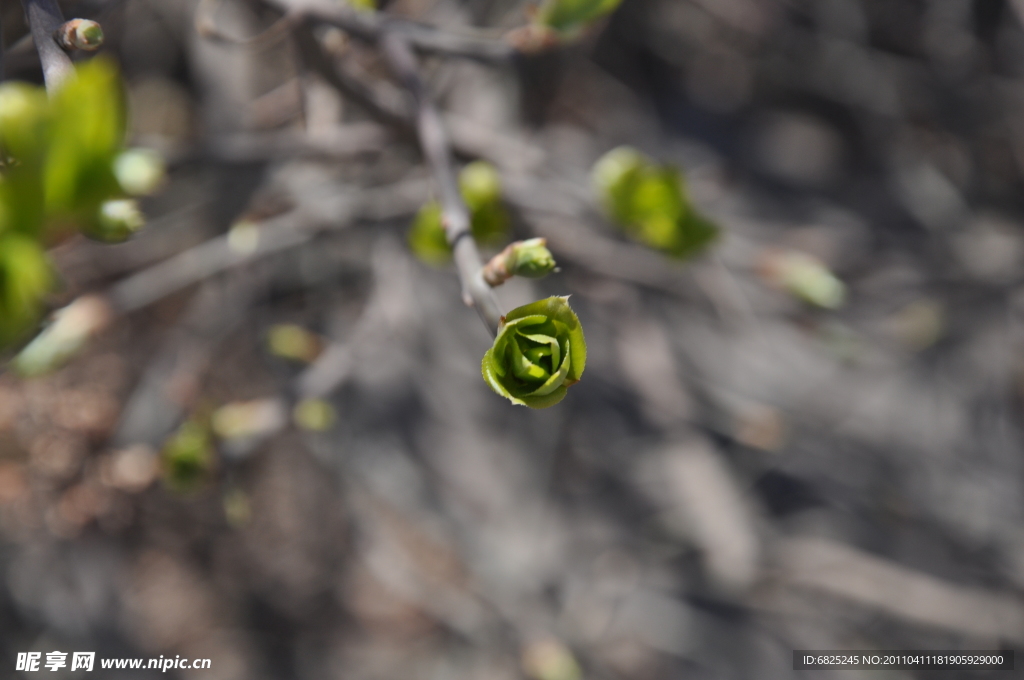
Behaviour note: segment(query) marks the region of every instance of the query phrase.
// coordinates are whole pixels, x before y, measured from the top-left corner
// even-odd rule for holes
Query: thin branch
[[[482,277],[483,263],[470,229],[471,223],[469,211],[462,198],[454,166],[450,142],[439,113],[431,99],[418,70],[418,64],[406,36],[398,32],[386,32],[382,40],[382,49],[392,70],[412,96],[416,110],[416,123],[422,149],[428,164],[439,186],[443,220],[448,242],[452,248],[455,262],[462,286],[463,301],[469,306],[475,307],[494,336],[497,332],[502,316],[496,297]]]
[[[286,16],[299,16],[339,28],[354,38],[371,43],[377,43],[387,34],[399,34],[405,38],[408,44],[421,52],[493,62],[507,61],[519,54],[517,50],[501,38],[485,34],[464,32],[460,33],[445,31],[419,23],[388,17],[376,12],[359,11],[343,3],[328,3],[321,0],[263,0],[264,4],[281,12]]]
[[[69,77],[73,72],[73,65],[71,60],[55,39],[55,35],[65,22],[64,18],[56,0],[21,0],[39,56],[43,71],[45,85],[48,93],[52,94],[62,81]]]

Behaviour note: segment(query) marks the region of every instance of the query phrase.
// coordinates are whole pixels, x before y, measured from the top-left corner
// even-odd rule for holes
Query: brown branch
[[[451,247],[462,286],[463,301],[469,306],[475,307],[492,334],[496,334],[502,317],[495,294],[482,277],[483,263],[470,229],[471,224],[469,211],[462,198],[454,166],[450,142],[439,112],[431,99],[419,72],[416,58],[405,35],[398,32],[386,32],[381,41],[382,49],[391,69],[412,96],[416,111],[416,124],[423,153],[438,185],[444,225],[448,242]]]

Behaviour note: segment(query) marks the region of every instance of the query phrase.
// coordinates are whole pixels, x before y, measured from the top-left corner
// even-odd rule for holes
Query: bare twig
[[[431,99],[420,76],[416,59],[405,36],[397,32],[387,32],[382,39],[382,48],[392,70],[412,96],[416,109],[416,122],[423,153],[439,186],[443,220],[448,242],[451,247],[462,286],[463,299],[467,306],[475,306],[493,336],[497,332],[502,316],[495,294],[482,277],[483,263],[470,229],[471,224],[469,212],[462,198],[454,166],[450,142],[439,113]]]
[[[74,71],[71,60],[55,39],[55,35],[65,22],[60,8],[55,0],[22,0],[34,42],[42,65],[45,85],[48,92],[52,94],[56,87]]]
[[[402,36],[409,45],[422,52],[494,62],[506,61],[517,55],[517,50],[501,38],[493,35],[466,32],[456,33],[409,21],[385,17],[379,13],[359,11],[343,3],[328,3],[321,0],[264,0],[265,4],[289,16],[298,16],[339,28],[354,38],[375,44],[386,34],[397,34]]]

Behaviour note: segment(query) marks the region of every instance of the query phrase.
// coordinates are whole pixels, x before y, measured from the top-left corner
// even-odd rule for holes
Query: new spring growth
[[[54,39],[64,50],[76,50],[93,51],[99,48],[104,43],[104,36],[102,28],[98,22],[85,19],[72,19],[59,26],[54,33]]]
[[[515,309],[504,316],[492,348],[485,353],[482,363],[482,376],[492,390],[516,404],[536,408],[544,408],[554,405],[564,398],[567,388],[579,381],[585,367],[587,350],[582,328],[576,315],[569,306],[567,297],[554,296]]]
[[[485,265],[482,272],[484,280],[492,287],[499,286],[513,276],[521,276],[527,278],[541,278],[556,270],[556,263],[551,253],[546,246],[546,238],[535,238],[523,241],[516,241],[508,246]]]

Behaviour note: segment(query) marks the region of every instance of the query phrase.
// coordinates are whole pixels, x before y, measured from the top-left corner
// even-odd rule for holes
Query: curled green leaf
[[[43,305],[43,301],[51,286],[53,279],[50,264],[41,246],[35,240],[17,233],[9,232],[0,235],[0,347],[20,338],[38,321]]]
[[[609,218],[620,226],[629,237],[674,257],[682,259],[696,255],[714,241],[718,234],[718,228],[695,209],[685,192],[683,176],[675,167],[655,163],[631,147],[620,147],[608,153],[598,161],[593,170],[592,179]]]
[[[532,408],[544,408],[554,405],[564,398],[567,388],[579,381],[586,363],[586,343],[579,320],[568,304],[568,297],[553,296],[512,310],[504,318],[492,347],[485,353],[482,363],[482,377],[496,393],[507,398],[514,403]]]

